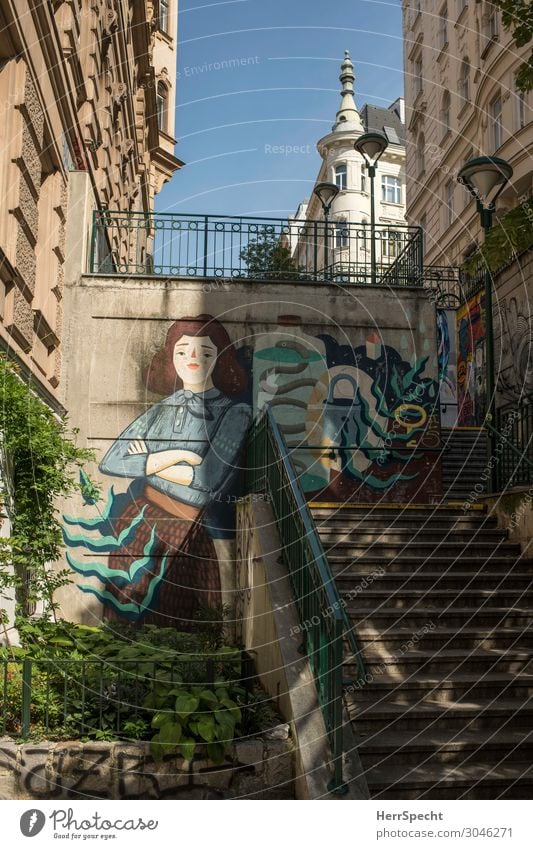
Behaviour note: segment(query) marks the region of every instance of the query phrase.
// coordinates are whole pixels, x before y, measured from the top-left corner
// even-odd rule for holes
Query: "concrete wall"
[[[435,308],[418,289],[340,288],[307,283],[262,285],[239,281],[86,276],[66,289],[67,322],[62,397],[82,443],[94,448],[99,465],[86,468],[102,489],[98,505],[76,498],[66,507],[65,535],[69,545],[67,558],[85,592],[69,589],[62,597],[69,615],[89,619],[104,607],[108,617],[189,627],[199,598],[208,605],[233,601],[234,502],[240,492],[238,476],[247,428],[254,414],[268,402],[273,406],[307,496],[311,499],[343,501],[432,501],[440,496],[440,476],[435,451],[439,444]],[[163,450],[174,449],[172,467],[154,471],[147,463],[160,462]],[[179,548],[181,560],[168,556]]]

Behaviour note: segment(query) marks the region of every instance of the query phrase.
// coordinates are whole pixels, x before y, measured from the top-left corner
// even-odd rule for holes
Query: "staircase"
[[[366,663],[367,682],[361,687],[347,684],[345,704],[361,742],[359,753],[372,798],[386,799],[461,799],[532,798],[533,778],[533,561],[526,559],[483,507],[475,506],[467,511],[446,503],[442,506],[312,506],[312,512],[340,592],[361,644]],[[344,666],[345,680],[354,680],[355,666],[347,653]],[[454,452],[460,439],[452,438]]]
[[[443,489],[445,499],[453,501],[467,501],[471,495],[473,501],[477,493],[487,490],[487,482],[482,479],[482,475],[490,478],[487,469],[487,434],[483,428],[442,428],[442,439],[444,450],[442,456]]]

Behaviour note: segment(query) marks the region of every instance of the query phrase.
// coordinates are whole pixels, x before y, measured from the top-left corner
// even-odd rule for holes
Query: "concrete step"
[[[373,613],[398,611],[407,612],[416,610],[420,607],[438,612],[441,618],[447,617],[449,612],[459,608],[480,612],[491,608],[514,609],[519,608],[530,612],[533,619],[533,590],[500,589],[436,589],[432,587],[425,589],[415,589],[407,587],[393,591],[388,588],[376,587],[374,583],[371,587],[363,588],[355,595],[355,590],[342,592],[341,596],[346,602],[349,610],[355,603],[358,609]]]
[[[387,571],[410,572],[444,570],[455,570],[472,573],[481,570],[503,572],[515,570],[522,572],[528,571],[532,568],[533,563],[530,559],[498,556],[485,557],[466,554],[455,557],[437,555],[421,556],[417,557],[408,553],[389,557],[374,556],[370,554],[353,558],[339,556],[333,553],[327,557],[334,575],[352,575],[357,582],[357,576],[366,574],[382,568]]]
[[[374,647],[363,651],[367,676],[377,677],[383,674],[393,676],[398,680],[404,676],[411,676],[415,674],[432,676],[436,674],[444,677],[452,673],[479,676],[488,673],[504,673],[512,676],[522,672],[533,671],[533,651],[521,651],[514,649],[498,650],[470,649],[445,649],[430,651],[424,651],[413,648],[403,654],[394,654],[380,653]],[[355,667],[351,664],[344,664],[343,675],[348,680],[353,680],[355,676]]]
[[[383,530],[394,530],[398,528],[415,532],[419,530],[440,532],[482,532],[486,530],[497,530],[497,523],[495,518],[472,512],[468,509],[459,515],[449,517],[415,516],[405,513],[401,513],[391,516],[382,517],[371,514],[365,517],[352,517],[337,514],[330,517],[315,517],[315,523],[318,531],[328,530],[332,532],[346,530],[362,531],[379,526]]]
[[[364,770],[372,769],[374,782],[381,771],[404,766],[423,766],[428,769],[434,766],[465,766],[481,758],[494,764],[509,762],[514,763],[533,763],[533,729],[526,731],[517,731],[512,729],[512,720],[506,726],[492,730],[454,732],[450,730],[436,728],[429,731],[412,731],[392,733],[386,730],[364,738],[358,747]]]
[[[388,592],[392,595],[401,590],[453,590],[470,589],[493,590],[500,588],[505,591],[514,589],[520,591],[533,588],[533,567],[530,572],[513,570],[488,572],[481,567],[478,572],[470,572],[455,570],[440,572],[429,571],[407,572],[384,571],[379,573],[371,572],[364,575],[341,574],[335,579],[341,594],[359,595],[371,586]]]
[[[357,543],[371,543],[377,541],[396,543],[425,542],[438,544],[442,541],[450,541],[455,544],[464,543],[478,543],[496,545],[507,540],[509,532],[505,529],[487,528],[479,529],[473,534],[471,529],[451,529],[444,527],[438,529],[425,527],[418,528],[396,527],[371,527],[355,528],[347,526],[342,528],[335,526],[321,526],[318,532],[323,544],[344,541],[353,541]]]
[[[469,650],[478,648],[483,649],[530,651],[533,647],[533,633],[521,627],[512,627],[508,624],[489,627],[471,623],[460,628],[442,623],[428,615],[427,621],[421,620],[415,629],[403,622],[385,628],[366,622],[356,626],[355,631],[364,656],[368,651],[383,654],[397,654],[402,657],[414,648],[423,651],[437,651],[459,649]],[[353,659],[347,649],[345,657],[345,664],[353,663]]]
[[[496,545],[491,541],[459,542],[455,542],[451,536],[450,539],[442,540],[437,543],[414,541],[401,543],[376,541],[365,543],[357,542],[353,540],[336,542],[324,545],[327,555],[342,556],[352,560],[361,557],[370,557],[387,560],[398,556],[421,557],[446,557],[452,560],[462,557],[473,557],[489,559],[496,554],[501,557],[518,558],[522,552],[520,546],[506,542]]]
[[[376,707],[390,704],[402,705],[407,708],[416,707],[429,699],[442,705],[491,701],[501,698],[531,701],[533,708],[533,674],[525,672],[521,672],[514,676],[501,672],[489,671],[475,678],[468,672],[454,672],[445,676],[438,674],[420,673],[418,671],[408,676],[400,677],[384,673],[374,676],[369,682],[356,689],[347,687],[346,702],[349,706],[353,702],[359,710],[364,710],[366,706]]]
[[[531,633],[533,637],[533,612],[525,606],[517,608],[497,607],[476,609],[469,607],[454,607],[447,609],[441,616],[435,608],[420,606],[407,609],[390,609],[371,610],[348,604],[347,612],[357,633],[362,629],[373,627],[383,632],[398,627],[410,627],[415,631],[427,622],[433,622],[438,626],[440,622],[447,627],[454,627],[461,630],[465,627],[494,628],[506,627],[532,629]]]
[[[533,726],[533,700],[499,698],[491,701],[453,702],[445,704],[436,699],[428,697],[424,701],[414,705],[407,705],[390,701],[374,704],[358,704],[353,700],[346,700],[348,713],[358,731],[366,737],[385,728],[391,733],[443,729],[461,732],[467,731],[496,730],[506,724],[511,715],[513,719],[513,730],[522,730],[527,734]]]
[[[439,764],[429,768],[425,766],[413,767],[407,765],[384,770],[378,767],[365,773],[372,799],[399,799],[403,800],[456,799],[466,800],[485,799],[530,799],[533,792],[533,767],[525,763],[505,763],[500,766],[488,758],[460,766],[443,766]]]

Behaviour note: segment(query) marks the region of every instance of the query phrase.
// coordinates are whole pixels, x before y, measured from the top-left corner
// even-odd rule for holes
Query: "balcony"
[[[376,226],[373,234],[369,224],[358,224],[342,221],[296,221],[285,219],[156,213],[152,215],[102,210],[94,212],[89,267],[90,273],[110,275],[131,275],[254,281],[308,282],[361,285],[422,286],[422,236],[420,228],[400,224]],[[372,238],[375,244],[375,273],[372,268]]]

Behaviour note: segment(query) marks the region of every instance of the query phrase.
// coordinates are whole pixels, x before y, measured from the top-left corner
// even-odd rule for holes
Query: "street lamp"
[[[374,184],[377,166],[379,160],[388,146],[388,139],[383,134],[376,132],[370,132],[362,135],[355,141],[354,148],[363,158],[370,178],[371,196],[371,281],[374,286],[376,282],[376,255],[375,232],[375,205]]]
[[[324,265],[325,273],[327,274],[328,263],[329,259],[328,230],[329,213],[333,202],[339,192],[339,188],[334,183],[322,182],[316,185],[314,189],[314,193],[318,198],[322,206],[324,216],[325,228],[324,253]]]
[[[486,238],[491,228],[497,199],[513,175],[513,170],[510,164],[504,160],[496,157],[478,157],[468,161],[460,170],[457,178],[459,183],[464,184],[475,199],[482,227]],[[488,264],[485,271],[485,314],[486,336],[486,372],[487,418],[494,428],[495,416],[494,336],[493,331],[492,291],[492,278]],[[489,429],[489,449],[490,457],[494,456],[494,433]],[[491,473],[492,492],[495,490],[495,466]]]

